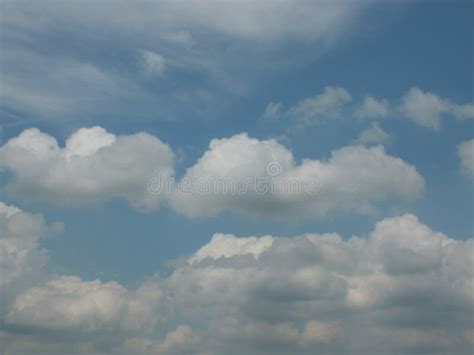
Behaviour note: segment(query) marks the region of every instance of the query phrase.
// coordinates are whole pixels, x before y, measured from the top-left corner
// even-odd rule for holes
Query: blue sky
[[[37,3],[3,1],[1,20],[1,66],[3,87],[0,111],[0,199],[27,212],[42,214],[48,223],[61,222],[65,229],[37,243],[48,251],[48,267],[60,275],[76,275],[83,280],[113,281],[133,290],[153,275],[171,276],[179,262],[210,241],[214,233],[231,234],[241,238],[252,236],[294,237],[307,233],[338,233],[344,241],[355,235],[368,239],[378,221],[413,213],[425,225],[459,242],[470,242],[472,235],[473,196],[472,147],[462,151],[459,144],[473,140],[474,117],[472,1],[322,1],[273,4],[231,1],[222,5],[209,0],[200,4],[161,2],[62,2],[45,0]],[[210,172],[216,165],[241,160],[254,142],[248,153],[256,171],[265,166],[267,153],[274,157],[292,155],[294,174],[309,161],[318,161],[342,172],[328,189],[328,211],[320,212],[318,204],[284,205],[282,214],[268,216],[258,211],[259,201],[233,202],[199,198],[181,201],[173,197],[162,197],[161,203],[145,210],[134,207],[134,201],[150,202],[137,191],[150,176],[147,167],[171,171],[176,180]],[[122,142],[119,137],[130,137],[130,144],[91,165],[80,165],[77,171],[61,165],[62,153],[43,164],[35,156],[44,139],[55,138],[62,150],[71,134],[98,125]],[[365,156],[359,165],[339,165],[333,151],[361,146],[356,153]],[[130,176],[129,180],[100,184],[108,166],[115,167],[111,174]],[[22,140],[28,156],[10,143],[31,127],[40,129]],[[339,181],[355,186],[356,194],[346,197]],[[374,99],[380,110],[362,106],[368,96]],[[363,142],[360,134],[371,127],[381,129],[384,138],[370,130]],[[376,145],[383,151],[380,163],[370,155]],[[95,194],[81,188],[84,181],[98,187]],[[142,131],[156,138],[158,142],[133,135]],[[264,115],[270,102],[277,106],[273,115]],[[224,159],[205,162],[205,152]],[[258,141],[234,139],[241,132]],[[365,178],[378,192],[365,192]],[[201,353],[219,353],[207,343]],[[98,140],[110,137],[100,130]],[[322,195],[325,199],[324,176],[321,180]],[[175,328],[190,337],[187,328]],[[217,148],[208,147],[212,140],[217,140]],[[96,138],[87,135],[84,145]],[[266,151],[268,144],[274,148],[273,154]],[[148,172],[136,180],[142,169]],[[459,344],[460,354],[467,348]],[[138,168],[133,163],[143,158]]]

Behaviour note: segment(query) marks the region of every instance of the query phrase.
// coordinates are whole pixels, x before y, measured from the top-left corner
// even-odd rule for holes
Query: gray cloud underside
[[[121,354],[270,354],[420,354],[470,354],[473,346],[473,240],[455,240],[432,230],[410,214],[384,219],[377,223],[368,237],[352,237],[346,240],[335,234],[308,234],[292,238],[280,238],[271,236],[240,238],[231,235],[215,234],[210,242],[179,263],[169,277],[154,276],[132,291],[116,282],[85,281],[75,276],[59,275],[47,270],[48,254],[38,246],[41,238],[58,229],[46,224],[40,215],[33,215],[0,203],[0,242],[3,306],[1,310],[0,340],[7,354]]]

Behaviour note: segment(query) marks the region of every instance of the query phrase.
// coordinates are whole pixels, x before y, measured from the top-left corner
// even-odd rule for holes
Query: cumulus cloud
[[[2,289],[3,297],[7,297],[6,290],[17,287],[20,284],[31,282],[36,278],[40,278],[39,271],[47,262],[47,256],[46,252],[38,247],[39,239],[48,235],[52,230],[46,224],[42,216],[25,213],[16,207],[10,206],[0,202],[0,286]]]
[[[159,195],[151,196],[146,189],[147,180],[155,171],[159,171],[162,176],[169,179],[173,179],[173,153],[167,145],[158,139],[146,133],[139,133],[127,136],[116,136],[107,132],[102,127],[83,128],[75,132],[67,139],[64,147],[60,147],[55,138],[36,129],[25,130],[18,136],[9,140],[0,150],[0,166],[12,172],[14,176],[7,189],[12,195],[56,203],[71,204],[95,202],[117,197],[125,198],[138,209],[157,208],[161,199]]]
[[[460,119],[470,119],[474,118],[474,104],[470,103],[464,104],[458,104],[453,102],[449,99],[443,98],[432,92],[426,92],[416,87],[412,87],[401,99],[400,111],[408,118],[412,120],[421,126],[435,130],[440,130],[442,119],[445,116],[451,116]]]
[[[123,342],[121,336],[149,335],[154,329],[158,315],[156,308],[160,293],[155,283],[144,282],[138,289],[131,291],[116,282],[82,281],[78,276],[58,276],[48,267],[48,254],[40,245],[40,239],[58,231],[58,224],[47,225],[42,215],[34,215],[0,202],[0,287],[2,295],[2,306],[0,310],[0,338],[2,342],[2,349],[11,354],[31,353],[33,350],[39,353],[74,353],[82,348],[97,347],[95,351],[105,344],[111,348]],[[83,354],[95,353],[90,349]]]
[[[93,335],[100,332],[105,336],[108,331],[114,337],[121,333],[137,333],[142,334],[151,333],[156,323],[156,314],[150,313],[153,308],[146,306],[155,303],[159,296],[159,290],[145,286],[134,293],[130,292],[121,285],[115,282],[103,283],[99,280],[91,281],[82,281],[79,277],[73,276],[54,277],[45,283],[28,289],[18,295],[5,318],[6,323],[52,332],[76,334],[86,334]]]
[[[343,87],[327,86],[322,93],[313,97],[304,98],[284,112],[281,103],[269,102],[262,117],[275,118],[282,116],[295,120],[299,126],[306,126],[314,124],[322,120],[343,118],[352,110],[352,117],[360,119],[380,119],[399,114],[404,118],[409,119],[423,127],[439,131],[444,117],[452,117],[462,120],[474,118],[474,103],[459,104],[450,99],[442,97],[435,93],[428,91],[424,91],[417,87],[412,87],[401,97],[399,105],[391,104],[388,99],[378,99],[368,95],[358,104],[352,104],[353,99],[351,93]]]
[[[355,113],[355,117],[363,119],[378,119],[386,117],[390,114],[390,107],[389,103],[387,99],[383,99],[379,100],[375,98],[370,96],[366,96],[361,104],[356,108]]]
[[[469,176],[474,177],[474,139],[470,139],[472,140],[465,141],[459,144],[458,149],[458,154],[461,164],[461,165],[464,170]]]
[[[469,354],[471,347],[469,335],[474,324],[471,317],[474,305],[473,292],[473,246],[472,239],[465,241],[455,240],[432,230],[417,219],[414,215],[407,214],[378,222],[368,238],[355,237],[345,240],[336,234],[308,234],[293,238],[262,237],[238,238],[231,235],[218,235],[194,254],[169,277],[161,281],[162,290],[174,304],[180,315],[195,328],[203,342],[195,352],[221,353],[224,348],[228,354],[315,354],[370,354],[374,353],[395,354],[416,354],[421,349],[434,355],[453,351],[460,354]]]
[[[356,142],[362,144],[370,145],[371,144],[384,144],[390,141],[391,137],[388,133],[384,131],[378,122],[372,122],[371,126],[362,131],[358,138]]]
[[[189,258],[189,263],[197,263],[207,258],[215,260],[224,257],[230,257],[240,255],[252,255],[257,259],[265,251],[272,246],[273,240],[272,236],[266,236],[258,238],[254,237],[242,238],[236,238],[232,235],[226,234],[228,235],[216,233],[212,238],[209,244],[207,244],[199,249],[193,256]]]
[[[307,159],[297,165],[291,152],[275,140],[259,140],[251,138],[244,133],[229,138],[212,140],[209,147],[195,165],[188,169],[180,183],[189,182],[187,193],[176,192],[170,202],[175,209],[191,216],[201,216],[212,215],[224,210],[230,210],[255,216],[308,217],[319,217],[336,210],[354,211],[360,213],[366,213],[374,210],[378,202],[391,198],[414,199],[422,193],[424,188],[424,181],[413,166],[397,158],[387,155],[381,146],[369,148],[361,146],[349,146],[333,151],[329,159],[315,160]],[[270,170],[276,168],[276,173]]]
[[[273,139],[267,140],[253,139],[244,134],[222,139],[215,139],[210,142],[209,148],[194,166],[190,167],[179,182],[174,179],[174,154],[168,146],[157,138],[145,133],[141,133],[125,136],[116,136],[99,127],[79,129],[66,140],[64,147],[60,147],[55,138],[36,129],[27,129],[0,148],[0,166],[11,172],[13,176],[6,189],[11,195],[32,200],[74,205],[100,202],[117,197],[127,199],[134,208],[141,210],[157,209],[162,201],[166,201],[174,209],[189,216],[210,216],[226,210],[258,216],[303,217],[318,217],[337,210],[355,211],[362,213],[373,211],[379,202],[390,198],[413,199],[423,193],[424,181],[414,167],[397,158],[387,155],[382,147],[349,146],[333,151],[328,160],[306,160],[297,165],[291,151]],[[156,177],[159,187],[155,189],[153,184]]]
[[[346,89],[339,87],[327,86],[321,94],[311,97],[302,100],[289,110],[288,114],[298,120],[301,124],[310,125],[322,120],[342,118],[343,108],[352,101],[352,96]]]
[[[10,292],[10,297],[3,303],[0,326],[0,338],[4,350],[13,355],[26,353],[49,354],[135,354],[140,355],[163,354],[260,354],[373,354],[416,354],[422,349],[432,354],[452,353],[469,354],[472,348],[473,312],[473,240],[455,240],[424,225],[414,215],[406,214],[402,216],[380,220],[368,237],[344,239],[336,233],[310,234],[289,238],[271,236],[240,238],[230,234],[217,234],[205,245],[178,264],[169,276],[150,278],[135,290],[128,289],[116,282],[84,281],[76,276],[62,276],[49,273],[42,262],[34,267],[44,274],[43,278],[29,278],[25,272],[18,277],[29,281]],[[34,239],[47,226],[40,217],[0,204],[1,240]],[[1,257],[2,278],[7,264],[12,269],[17,261]],[[38,244],[29,244],[24,252],[16,255],[40,252]]]

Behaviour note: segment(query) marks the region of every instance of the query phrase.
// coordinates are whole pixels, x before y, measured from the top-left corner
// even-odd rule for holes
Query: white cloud
[[[0,202],[0,285],[2,292],[2,306],[0,310],[0,337],[6,353],[29,353],[34,349],[40,353],[49,353],[49,343],[66,343],[64,348],[56,353],[74,352],[78,343],[80,348],[87,343],[100,347],[104,344],[122,343],[121,336],[148,336],[154,328],[158,317],[156,306],[160,296],[160,292],[155,283],[144,282],[140,287],[133,291],[128,290],[116,282],[84,281],[75,276],[58,276],[50,271],[47,252],[40,247],[40,239],[58,231],[58,224],[47,225],[41,215],[34,215]],[[40,342],[36,343],[38,338],[35,334],[39,334]],[[94,353],[90,349],[84,353]]]
[[[255,216],[305,217],[314,218],[336,210],[366,213],[375,209],[378,202],[392,198],[415,199],[423,192],[424,182],[414,167],[397,158],[387,155],[382,147],[367,148],[362,146],[349,146],[333,151],[330,158],[326,160],[304,160],[299,166],[295,162],[292,153],[275,140],[259,140],[250,138],[244,133],[229,138],[212,140],[208,149],[193,167],[189,168],[181,181],[190,182],[190,189],[183,193],[177,190],[170,202],[175,209],[190,216],[201,216],[212,215],[224,210],[246,213]],[[273,177],[266,168],[273,165],[279,169],[278,174]],[[226,190],[215,181],[230,183],[234,190]],[[209,182],[209,189],[201,190],[198,182]],[[314,182],[315,186],[309,186],[307,182]],[[255,183],[256,178],[261,184]],[[211,189],[217,186],[221,188]]]
[[[472,177],[474,177],[474,139],[470,139],[472,140],[465,141],[459,144],[458,149],[458,155],[461,162],[461,165],[465,172]]]
[[[322,120],[342,118],[343,110],[346,105],[352,101],[352,96],[346,89],[339,87],[327,86],[321,94],[301,100],[293,107],[289,109],[288,114],[293,117],[301,123],[305,125],[310,125]]]
[[[390,135],[381,128],[378,122],[372,122],[371,126],[362,131],[358,138],[356,142],[360,144],[364,144],[368,145],[373,144],[383,144],[387,143],[391,139]]]
[[[115,282],[102,283],[98,280],[86,282],[75,276],[63,276],[53,278],[43,284],[25,290],[17,296],[5,318],[6,323],[62,333],[67,332],[74,334],[86,334],[93,335],[100,332],[104,336],[110,332],[109,336],[116,336],[120,333],[149,335],[155,326],[157,319],[152,307],[157,301],[160,295],[158,289],[145,286],[135,292],[130,292],[121,285]]]
[[[324,120],[333,119],[341,119],[351,111],[354,118],[376,120],[392,116],[398,113],[424,127],[436,130],[440,130],[443,117],[453,117],[461,120],[474,119],[474,103],[459,104],[428,91],[426,92],[416,87],[411,88],[400,98],[400,104],[396,108],[391,105],[388,99],[378,99],[367,95],[360,104],[352,104],[352,94],[343,87],[327,86],[322,93],[313,97],[304,98],[284,112],[281,103],[269,102],[262,117],[274,118],[282,116],[296,120],[299,126],[308,126]]]
[[[141,54],[143,62],[143,69],[145,74],[150,77],[162,75],[166,68],[166,62],[165,58],[161,55],[152,51],[142,50]]]
[[[230,354],[250,353],[255,354],[305,354],[324,353],[337,354],[398,353],[415,354],[420,347],[433,354],[456,350],[460,353],[468,353],[471,346],[467,338],[459,336],[472,328],[473,286],[473,241],[458,241],[432,230],[411,214],[394,218],[388,218],[378,222],[368,238],[353,237],[346,241],[336,234],[309,234],[291,239],[266,236],[261,242],[258,238],[234,238],[242,243],[226,243],[226,249],[222,252],[222,236],[215,238],[193,255],[168,278],[163,280],[160,287],[187,321],[197,325],[196,329],[204,343],[199,350],[217,354],[221,348]],[[267,246],[257,254],[242,251],[241,244],[258,245],[259,241]],[[203,250],[209,255],[203,259]],[[263,242],[270,237],[271,243]]]
[[[363,119],[378,119],[383,118],[389,115],[390,111],[390,107],[389,103],[387,99],[383,99],[379,100],[375,98],[370,96],[366,96],[362,104],[357,107],[355,111],[355,117]]]
[[[41,237],[44,237],[51,232],[40,215],[34,215],[26,213],[15,207],[6,205],[0,202],[0,282],[4,299],[9,297],[7,290],[21,286],[18,284],[30,283],[36,278],[41,278],[40,271],[47,261],[47,254],[38,248],[38,242]],[[0,315],[4,310],[0,309]]]
[[[470,119],[474,118],[474,104],[456,104],[449,99],[443,98],[432,92],[425,92],[416,87],[412,87],[401,99],[400,111],[408,118],[422,126],[428,128],[435,130],[439,130],[441,126],[443,116],[453,116],[459,119]]]
[[[20,209],[14,206],[9,206],[2,202],[0,202],[0,215],[1,215],[8,218],[14,215],[15,214],[22,212]]]
[[[382,147],[367,148],[360,146],[349,146],[333,151],[329,160],[305,160],[297,166],[291,152],[275,140],[257,140],[242,134],[228,138],[211,140],[209,148],[194,166],[188,169],[184,177],[177,183],[174,179],[174,155],[170,148],[158,139],[145,133],[139,133],[127,136],[116,136],[99,127],[79,129],[67,139],[64,147],[60,147],[55,138],[36,129],[27,129],[0,148],[0,166],[14,175],[6,188],[7,192],[16,197],[59,204],[79,204],[96,203],[118,197],[128,200],[134,208],[141,210],[157,209],[164,199],[177,211],[190,216],[210,216],[225,210],[261,216],[300,217],[321,217],[327,213],[342,210],[366,213],[375,209],[378,202],[391,198],[414,199],[423,192],[424,181],[414,167],[385,153]],[[149,183],[155,177],[159,178],[161,188],[153,194],[149,189]],[[191,183],[186,190],[181,189],[185,182]],[[278,169],[273,176],[267,168]]]
[[[434,355],[450,352],[469,353],[471,346],[473,295],[473,240],[454,240],[422,224],[414,215],[407,214],[379,221],[368,237],[352,237],[346,241],[336,234],[307,234],[292,238],[280,238],[271,236],[242,238],[217,234],[209,242],[177,266],[169,276],[149,279],[135,290],[129,290],[116,282],[84,281],[75,276],[60,276],[47,272],[43,264],[32,264],[43,276],[36,279],[26,272],[20,275],[22,287],[10,288],[1,313],[0,339],[4,350],[11,355],[31,353],[46,355],[73,353],[80,355],[101,354],[220,354],[224,349],[227,354],[306,354],[323,353],[338,354],[353,353],[415,354],[421,348]],[[0,239],[34,240],[46,226],[40,217],[0,204]],[[2,278],[6,267],[13,270],[16,260],[1,257]],[[38,244],[29,244],[27,254],[37,254],[40,250]]]
[[[164,178],[172,179],[174,174],[173,163],[173,154],[169,147],[158,139],[146,133],[139,133],[127,136],[116,136],[99,127],[79,129],[67,139],[64,148],[60,148],[55,138],[35,129],[24,130],[18,137],[10,139],[0,150],[0,166],[12,172],[14,176],[6,189],[13,195],[30,199],[63,204],[87,203],[101,201],[115,197],[125,198],[137,209],[157,208],[161,199],[159,195],[151,196],[147,189],[147,180],[158,170]]]
[[[279,119],[282,114],[283,106],[281,103],[269,102],[271,103],[268,103],[263,113],[262,117],[266,119],[273,120]]]
[[[258,238],[253,237],[245,238],[237,238],[233,235],[215,234],[212,238],[211,242],[198,250],[189,260],[190,263],[197,263],[207,258],[216,259],[223,257],[231,257],[237,255],[253,255],[256,259],[266,250],[271,247],[274,239],[270,236],[266,236]]]

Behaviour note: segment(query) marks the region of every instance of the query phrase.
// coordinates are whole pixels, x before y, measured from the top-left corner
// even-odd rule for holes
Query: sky
[[[473,5],[472,1],[396,0],[194,1],[18,1],[2,0],[0,20],[0,288],[0,350],[7,354],[237,354],[471,354],[474,346],[473,216],[474,146]],[[226,191],[221,183],[230,183],[239,193]]]

